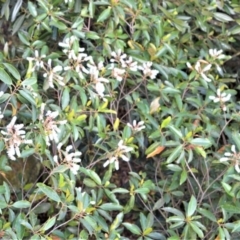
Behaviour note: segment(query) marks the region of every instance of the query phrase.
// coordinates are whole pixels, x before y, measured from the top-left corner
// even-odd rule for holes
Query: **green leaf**
[[[122,223],[122,225],[126,227],[130,232],[137,235],[141,235],[141,230],[137,225],[128,223],[124,222],[126,223]]]
[[[51,228],[55,223],[56,221],[56,216],[53,217],[47,220],[47,222],[45,222],[43,226],[39,229],[40,233],[42,230],[44,232]]]
[[[5,189],[4,198],[5,196],[5,201],[8,203],[10,200],[10,189],[7,183],[5,182],[3,182],[3,185]]]
[[[147,227],[147,220],[144,214],[142,213],[140,213],[140,219],[141,229],[144,231]]]
[[[113,222],[110,227],[110,231],[112,231],[118,228],[122,222],[124,214],[121,212],[116,216],[116,217],[114,221]]]
[[[176,128],[174,128],[176,127],[172,125],[167,127],[169,128],[169,129],[181,139],[183,139],[183,136],[180,130]]]
[[[91,188],[95,188],[97,185],[92,179],[88,178],[84,178],[83,182],[86,186]]]
[[[12,35],[13,35],[17,32],[18,32],[21,27],[22,26],[25,19],[25,14],[21,14],[16,20],[12,26]]]
[[[20,95],[24,98],[30,103],[34,105],[36,105],[34,98],[33,98],[31,94],[30,96],[30,92],[25,89],[23,90],[19,90]]]
[[[123,207],[121,205],[113,203],[104,203],[106,204],[102,204],[99,208],[106,211],[119,211],[123,209]]]
[[[216,218],[213,213],[203,208],[199,208],[197,211],[204,216],[209,219],[213,222],[217,222]]]
[[[122,194],[126,193],[130,193],[128,192],[130,191],[124,188],[117,188],[113,190],[112,189],[112,193],[124,193]]]
[[[54,18],[52,18],[51,25],[59,29],[60,30],[66,30],[67,28],[67,27],[64,23],[59,21]]]
[[[182,185],[187,179],[188,175],[186,170],[184,168],[183,171],[182,171],[180,176],[180,180],[179,184]]]
[[[159,198],[161,199],[157,200],[157,203],[156,201],[153,208],[153,212],[154,211],[161,208],[164,204],[165,202],[163,198]]]
[[[113,8],[109,7],[103,11],[100,15],[97,20],[97,22],[104,22],[108,17],[109,19],[110,14],[111,16],[112,9]]]
[[[67,165],[63,164],[64,165],[60,165],[54,168],[52,172],[55,173],[62,173],[69,169],[69,167]]]
[[[17,69],[12,65],[7,63],[3,63],[3,64],[11,75],[17,80],[19,80],[21,77]]]
[[[182,217],[180,218],[185,218],[184,214],[180,211],[177,209],[170,207],[163,207],[165,208],[161,208],[165,211],[170,212],[176,215],[177,216]]]
[[[23,81],[22,81],[21,85],[22,83],[22,86],[31,86],[37,83],[37,81],[36,77],[31,77],[29,78],[28,78]]]
[[[110,200],[114,203],[119,204],[119,202],[114,193],[113,193],[108,189],[104,189],[105,194],[107,195]]]
[[[0,68],[0,80],[6,84],[9,85],[13,84],[12,83],[12,79],[11,78],[6,71],[2,68]]]
[[[8,205],[6,202],[2,201],[0,201],[0,209],[3,209],[9,206]]]
[[[238,131],[235,131],[231,133],[231,135],[235,144],[236,144],[238,150],[240,150],[240,135]]]
[[[166,163],[170,163],[176,160],[177,158],[177,156],[178,158],[183,150],[184,152],[183,145],[180,145],[174,149],[168,158],[167,157]]]
[[[171,121],[172,117],[170,116],[168,117],[162,121],[161,125],[161,129],[162,129],[168,126]]]
[[[150,192],[150,189],[148,188],[141,187],[143,188],[139,188],[134,191],[135,193],[146,194]]]
[[[6,93],[4,94],[0,97],[0,104],[3,103],[8,100],[11,96],[10,94]]]
[[[174,172],[181,172],[182,170],[182,169],[179,165],[175,164],[168,164],[166,167],[170,170]]]
[[[204,239],[204,234],[202,230],[194,223],[194,221],[190,222],[189,223],[191,227],[194,231],[195,232],[197,233],[198,237],[202,239],[203,237]]]
[[[18,34],[18,36],[21,42],[28,46],[30,45],[30,43],[26,36],[24,32],[19,31]]]
[[[31,148],[24,150],[21,152],[21,156],[22,158],[26,158],[34,154],[35,153],[35,149],[34,148]]]
[[[165,236],[162,234],[158,232],[152,232],[147,235],[147,236],[152,239],[161,240],[166,240]],[[168,240],[180,240],[180,238],[170,239],[172,237],[168,238]]]
[[[61,200],[58,194],[51,188],[42,183],[37,183],[37,186],[41,192],[42,192],[50,199],[59,203],[60,201],[61,203]]]
[[[34,17],[36,17],[38,14],[36,8],[36,7],[33,3],[29,1],[28,3],[28,7],[30,14]]]
[[[215,19],[219,20],[221,22],[225,22],[234,21],[234,19],[228,15],[224,13],[216,12],[214,13],[213,14]]]
[[[233,228],[232,232],[240,232],[240,220],[236,221],[232,224],[234,224],[234,228]]]
[[[221,182],[222,186],[227,194],[231,196],[232,197],[234,197],[234,192],[231,192],[232,188],[230,185],[224,182]]]
[[[33,228],[27,221],[22,219],[20,222],[21,226],[22,225],[28,229],[32,231],[33,231]]]
[[[194,145],[203,146],[201,147],[207,148],[211,147],[212,144],[210,140],[206,138],[195,138],[191,140],[190,143]]]
[[[21,208],[19,209],[23,208],[27,208],[31,206],[31,203],[29,201],[23,200],[19,200],[21,201],[16,201],[12,206],[16,208]]]
[[[86,38],[88,39],[97,40],[95,39],[100,39],[100,38],[97,33],[98,32],[89,31],[87,32],[86,33]]]
[[[62,106],[63,111],[69,104],[70,100],[70,91],[68,87],[65,87],[63,91],[62,98],[62,102],[61,100]]]
[[[187,217],[191,217],[194,213],[196,210],[197,206],[197,202],[196,198],[192,195],[192,196],[189,203],[188,202],[187,212],[186,210],[186,215]]]
[[[100,178],[96,172],[91,170],[88,170],[88,176],[93,180],[99,185],[103,184],[102,183]]]

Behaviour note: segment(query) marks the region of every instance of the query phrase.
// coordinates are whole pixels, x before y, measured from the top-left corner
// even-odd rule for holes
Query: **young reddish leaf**
[[[155,156],[156,155],[161,153],[165,148],[164,146],[158,146],[157,148],[152,151],[152,152],[147,155],[147,158],[150,158]]]

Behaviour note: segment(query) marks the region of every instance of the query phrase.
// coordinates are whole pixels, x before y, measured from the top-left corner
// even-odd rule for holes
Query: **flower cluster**
[[[40,56],[39,52],[36,49],[35,51],[35,57],[27,57],[27,60],[31,62],[33,61],[36,64],[32,67],[31,71],[34,72],[36,68],[37,69],[44,68],[44,63],[42,59],[46,57],[46,55],[44,55],[44,54]]]
[[[118,52],[112,52],[111,55],[113,58],[109,60],[112,62],[110,69],[112,69],[112,77],[116,78],[118,81],[122,81],[127,69],[134,72],[140,70],[142,71],[145,78],[148,77],[152,78],[150,79],[155,79],[159,71],[151,69],[152,65],[152,62],[147,62],[142,64],[144,65],[140,66],[139,66],[137,62],[133,60],[131,56],[129,57],[125,54],[122,53],[121,50],[116,51]],[[118,65],[119,66],[115,66],[114,63],[117,63]],[[120,64],[120,69],[119,67]]]
[[[100,98],[104,99],[105,101],[105,98],[103,98],[107,95],[103,92],[105,92],[105,87],[104,83],[109,83],[109,80],[105,78],[99,76],[99,71],[97,67],[95,66],[91,66],[90,69],[90,75],[91,83],[92,81],[95,85],[95,89]]]
[[[14,116],[9,124],[7,125],[6,130],[7,131],[1,131],[1,132],[4,136],[4,138],[3,138],[7,147],[7,153],[10,159],[12,160],[16,160],[15,154],[16,155],[19,157],[21,156],[20,150],[19,147],[22,143],[28,144],[32,144],[32,140],[26,140],[25,137],[26,132],[23,129],[24,125],[22,124],[15,124],[18,117]]]
[[[223,54],[222,55],[223,50],[211,49],[209,49],[209,55],[214,58],[217,59],[222,59],[226,56]]]
[[[225,110],[226,112],[227,108],[225,104],[225,102],[229,101],[231,98],[231,94],[221,93],[221,91],[219,88],[217,91],[217,96],[209,96],[209,99],[213,100],[215,103],[220,102],[221,108],[222,108],[224,112]]]
[[[141,121],[137,123],[135,119],[133,122],[133,124],[127,123],[127,127],[128,125],[133,131],[137,132],[142,130],[145,129],[144,122],[145,121]]]
[[[80,167],[78,163],[82,162],[81,161],[81,159],[79,158],[82,154],[83,153],[76,151],[78,152],[71,152],[72,148],[73,149],[72,145],[67,146],[65,151],[61,151],[61,148],[62,144],[60,143],[57,148],[58,148],[61,162],[59,163],[57,154],[53,157],[54,161],[57,165],[61,164],[65,164],[72,172],[75,176],[76,175]]]
[[[77,72],[79,76],[80,79],[83,79],[84,77],[83,73],[88,74],[89,74],[89,70],[85,67],[85,63],[92,60],[92,57],[88,56],[85,52],[84,54],[85,48],[80,48],[76,45],[77,41],[77,38],[74,36],[69,37],[71,38],[66,38],[64,42],[60,42],[59,45],[60,46],[64,48],[63,51],[68,57],[69,62],[67,63],[70,64],[63,69],[66,70],[73,70]]]
[[[211,69],[212,65],[210,64],[206,61],[202,60],[198,60],[193,68],[192,65],[188,62],[186,63],[188,68],[192,70],[194,70],[207,82],[211,82],[211,79],[206,75],[209,70]]]
[[[131,160],[129,159],[130,158],[125,155],[125,153],[127,153],[134,150],[132,149],[134,148],[123,145],[123,140],[120,140],[118,144],[118,148],[114,151],[112,155],[103,165],[105,167],[112,163],[114,163],[116,171],[117,170],[119,169],[119,157],[123,159],[121,160],[127,161]]]
[[[218,161],[223,162],[230,161],[234,163],[235,167],[235,169],[239,174],[240,172],[240,166],[239,168],[240,160],[240,153],[238,152],[236,152],[236,148],[234,144],[233,146],[232,144],[231,149],[232,152],[228,152],[224,153],[224,157],[220,158],[220,160]]]
[[[42,104],[41,109],[40,121],[42,121],[45,135],[45,140],[47,145],[50,146],[50,140],[52,141],[54,140],[57,144],[59,141],[58,134],[60,133],[60,129],[59,129],[58,125],[62,125],[68,122],[66,120],[58,121],[55,120],[59,114],[57,111],[51,112],[52,111],[47,111],[44,118],[43,110],[44,112],[44,104]]]
[[[48,86],[52,88],[54,88],[53,81],[55,80],[60,86],[64,86],[65,85],[63,81],[63,77],[57,73],[62,71],[62,67],[58,65],[52,68],[51,63],[52,65],[52,59],[49,59],[48,62],[48,69],[46,69],[46,73],[45,73],[42,75],[46,78],[48,78]]]

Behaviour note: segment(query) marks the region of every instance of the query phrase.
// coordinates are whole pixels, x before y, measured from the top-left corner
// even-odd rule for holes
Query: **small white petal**
[[[218,160],[221,162],[225,162],[231,160],[229,158],[225,157],[221,158]]]
[[[236,146],[234,145],[231,146],[231,151],[235,153],[236,153]]]

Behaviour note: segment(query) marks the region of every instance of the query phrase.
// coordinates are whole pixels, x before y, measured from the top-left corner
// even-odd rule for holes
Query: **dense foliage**
[[[240,183],[240,143],[239,124],[240,120],[239,87],[239,60],[240,6],[238,1],[212,0],[161,0],[109,0],[96,1],[90,0],[2,0],[0,4],[1,13],[0,20],[0,102],[1,106],[0,119],[0,170],[1,175],[0,198],[0,239],[145,239],[169,240],[186,239],[240,239]]]

